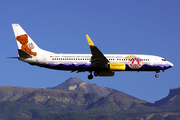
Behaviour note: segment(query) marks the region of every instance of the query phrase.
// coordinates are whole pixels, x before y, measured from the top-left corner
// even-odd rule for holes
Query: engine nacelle
[[[114,71],[99,71],[98,74],[98,76],[114,76]]]
[[[115,72],[113,71],[124,71],[126,67],[125,63],[109,63],[109,64],[99,71],[97,71],[93,74],[96,76],[114,76]]]
[[[125,63],[109,63],[109,70],[112,71],[124,71],[126,67]]]

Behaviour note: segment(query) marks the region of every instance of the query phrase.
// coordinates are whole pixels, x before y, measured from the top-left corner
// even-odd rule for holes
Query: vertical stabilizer
[[[17,43],[19,52],[20,51],[23,51],[32,56],[36,56],[40,54],[53,54],[50,52],[46,51],[39,48],[36,44],[30,37],[22,28],[19,24],[12,24],[13,29]]]

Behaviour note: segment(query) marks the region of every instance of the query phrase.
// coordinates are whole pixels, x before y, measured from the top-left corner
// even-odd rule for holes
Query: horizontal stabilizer
[[[5,58],[14,59],[18,59],[18,57],[7,57]]]
[[[20,49],[18,49],[19,57],[26,58],[32,58],[32,56],[26,52]]]

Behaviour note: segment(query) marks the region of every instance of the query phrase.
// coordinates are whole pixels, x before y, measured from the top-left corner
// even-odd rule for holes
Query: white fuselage
[[[21,61],[27,62],[33,65],[37,65],[43,67],[54,69],[63,70],[70,70],[70,71],[82,69],[82,71],[87,71],[91,64],[91,59],[92,55],[90,54],[52,54],[48,55],[39,55],[35,57],[23,59],[24,58],[20,58]],[[112,63],[124,63],[126,64],[126,68],[125,71],[155,71],[164,70],[169,68],[173,66],[173,64],[161,57],[152,55],[141,55],[137,54],[133,55],[123,54],[104,54],[107,59]],[[141,66],[138,66],[138,59],[135,66],[133,67],[132,61],[129,60],[133,57],[136,57],[141,59]]]
[[[81,72],[87,71],[91,72],[87,79],[92,79],[93,77],[92,72],[94,72],[94,76],[114,76],[114,71],[156,71],[156,73],[160,72],[172,67],[174,65],[173,64],[165,60],[164,58],[156,56],[151,55],[125,54],[103,54],[94,44],[88,35],[86,34],[87,41],[89,45],[91,52],[91,54],[56,54],[42,49],[37,46],[36,44],[30,37],[22,28],[19,24],[12,24],[12,25],[17,43],[18,47],[18,54],[19,52],[18,59],[20,60],[28,63],[32,65],[36,65],[42,67],[59,70],[65,70]],[[157,73],[155,77],[158,77]]]

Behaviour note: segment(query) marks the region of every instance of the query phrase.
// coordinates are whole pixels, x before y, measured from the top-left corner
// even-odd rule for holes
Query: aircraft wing
[[[90,47],[92,56],[91,59],[91,66],[89,67],[100,67],[108,64],[109,62],[109,61],[104,55],[94,44],[88,35],[86,33],[87,40]]]

